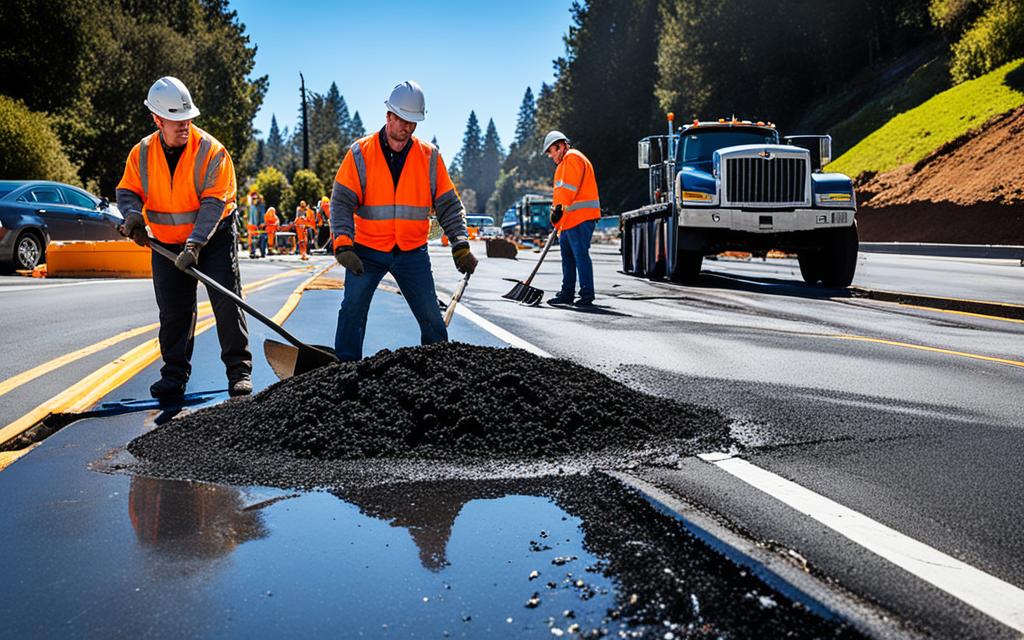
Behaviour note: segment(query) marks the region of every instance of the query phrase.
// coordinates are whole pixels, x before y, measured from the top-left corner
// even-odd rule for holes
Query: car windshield
[[[727,147],[754,144],[773,144],[777,142],[774,135],[768,134],[761,130],[709,129],[683,135],[682,156],[682,162],[686,163],[703,162],[710,162],[714,151]]]

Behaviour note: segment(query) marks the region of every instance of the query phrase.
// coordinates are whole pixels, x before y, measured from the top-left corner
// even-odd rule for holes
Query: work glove
[[[553,225],[557,225],[563,217],[563,205],[560,204],[553,207],[550,217],[551,222]]]
[[[452,245],[452,253],[455,264],[459,272],[465,274],[474,274],[478,261],[472,253],[468,241],[463,240]]]
[[[187,242],[184,248],[175,261],[175,266],[182,271],[187,271],[190,267],[194,267],[198,261],[200,246],[193,242]]]
[[[364,268],[362,261],[355,252],[352,246],[343,246],[338,247],[335,251],[335,258],[337,262],[357,276],[363,274]]]
[[[118,229],[121,235],[132,240],[140,246],[148,247],[150,243],[146,230],[145,220],[141,214],[136,212],[131,212],[126,215],[124,222]]]

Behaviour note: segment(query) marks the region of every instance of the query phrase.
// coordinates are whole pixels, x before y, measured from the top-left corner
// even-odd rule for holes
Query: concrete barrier
[[[58,242],[49,244],[46,250],[47,277],[86,278],[148,278],[152,277],[150,252],[148,248],[138,246],[132,240],[118,241],[78,242]]]
[[[946,257],[1000,259],[1024,260],[1024,246],[1007,245],[948,244],[893,242],[889,243],[869,242],[862,242],[859,247],[861,252],[872,253],[881,253]]]

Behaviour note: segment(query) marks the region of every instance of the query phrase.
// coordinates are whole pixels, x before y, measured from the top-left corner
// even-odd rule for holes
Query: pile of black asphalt
[[[401,462],[419,463],[420,468],[487,467],[491,477],[582,471],[594,467],[631,467],[729,447],[728,420],[717,410],[645,394],[568,360],[538,357],[523,350],[473,346],[453,342],[381,352],[362,361],[333,365],[282,381],[249,398],[236,399],[175,419],[133,440],[127,448],[137,461],[132,471],[169,478],[301,488],[336,486],[355,472],[401,468]]]

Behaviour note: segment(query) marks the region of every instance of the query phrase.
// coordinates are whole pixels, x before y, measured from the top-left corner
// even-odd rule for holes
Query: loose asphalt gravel
[[[623,467],[668,460],[729,445],[727,420],[719,411],[643,394],[592,370],[566,360],[541,358],[522,350],[479,347],[457,342],[381,352],[361,361],[334,365],[283,381],[250,398],[232,400],[174,420],[132,441],[127,448],[141,463],[136,470],[159,477],[304,488],[337,486],[342,462],[388,460],[441,462],[452,465],[507,461],[520,470],[538,463],[584,470],[593,465]]]

